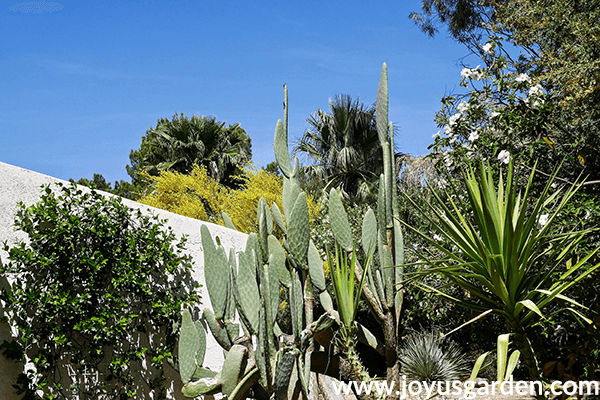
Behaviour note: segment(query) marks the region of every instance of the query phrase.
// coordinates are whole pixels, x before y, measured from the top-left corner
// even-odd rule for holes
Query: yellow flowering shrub
[[[195,165],[190,174],[166,171],[157,176],[150,177],[154,182],[153,191],[137,201],[141,203],[189,217],[219,223],[221,217],[214,211],[218,211],[218,205],[227,198],[227,189],[209,177],[204,169]]]
[[[256,211],[259,199],[263,197],[270,206],[274,201],[283,213],[282,200],[282,177],[264,170],[255,170],[245,171],[240,178],[245,182],[240,189],[234,190],[223,186],[209,177],[203,168],[195,166],[190,174],[182,174],[175,172],[163,172],[158,176],[150,178],[154,181],[154,191],[140,199],[141,203],[189,217],[203,220],[224,225],[220,212],[225,212],[231,219],[238,230],[247,233],[256,230]],[[308,203],[311,220],[320,212],[320,206],[309,196]]]

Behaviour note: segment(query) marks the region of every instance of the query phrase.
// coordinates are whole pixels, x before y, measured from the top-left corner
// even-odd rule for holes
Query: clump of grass
[[[420,333],[416,332],[411,334],[404,340],[399,352],[401,367],[401,374],[406,376],[407,380],[413,380],[425,382],[448,381],[457,380],[468,374],[468,363],[463,352],[455,343],[442,337],[439,331],[433,331]]]

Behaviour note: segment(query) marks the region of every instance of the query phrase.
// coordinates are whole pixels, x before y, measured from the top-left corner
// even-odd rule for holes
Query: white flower
[[[544,227],[548,222],[549,216],[548,214],[543,214],[539,216],[538,221],[538,226],[540,229]]]
[[[483,72],[483,71],[478,70],[474,70],[471,76],[473,80],[482,80],[484,75]]]
[[[464,78],[471,78],[477,80],[481,79],[482,75],[482,71],[478,71],[479,66],[479,64],[477,67],[472,69],[464,67],[461,72],[461,76]]]
[[[541,85],[540,84],[536,84],[536,85],[530,88],[528,94],[529,97],[543,93],[542,91],[543,89]]]
[[[496,111],[494,111],[490,113],[490,118],[494,118],[500,115],[500,113]]]
[[[480,80],[482,79],[484,74],[482,70],[479,70],[479,65],[471,71],[471,78],[474,80]]]
[[[447,168],[449,168],[452,166],[453,162],[452,158],[449,152],[446,152],[444,156],[444,161]]]
[[[515,80],[515,81],[519,83],[526,82],[530,82],[531,80],[531,78],[526,73],[522,73],[516,77]]]
[[[461,115],[462,114],[459,113],[452,115],[449,119],[448,123],[450,127],[456,125],[457,121],[460,119]]]
[[[482,48],[485,54],[492,55],[494,54],[493,46],[492,43],[486,43],[486,44],[482,46]]]
[[[470,133],[468,140],[471,142],[472,142],[478,139],[479,137],[479,133],[478,129],[476,129]]]
[[[453,135],[452,128],[448,125],[447,124],[444,128],[444,134],[449,135],[447,136],[451,136]]]
[[[543,101],[539,96],[544,94],[542,86],[540,84],[536,84],[536,85],[530,88],[528,94],[528,98],[530,99],[532,107],[537,107],[543,103]]]
[[[437,241],[442,241],[442,237],[440,235],[436,234],[434,234],[433,237],[434,240]]]
[[[433,135],[432,134],[432,138],[436,139],[440,137],[440,135],[441,131],[439,131]]]
[[[506,150],[502,150],[498,155],[497,159],[506,164],[508,164],[510,160],[510,153]]]
[[[457,108],[456,108],[459,113],[463,113],[468,110],[469,106],[467,102],[461,101]]]

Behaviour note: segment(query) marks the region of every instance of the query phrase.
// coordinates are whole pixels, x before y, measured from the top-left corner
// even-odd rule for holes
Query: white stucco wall
[[[40,187],[45,184],[58,182],[69,183],[55,178],[0,162],[0,243],[7,241],[9,245],[26,238],[24,232],[16,232],[13,227],[14,217],[17,202],[22,201],[27,205],[32,205],[39,200]],[[143,212],[157,214],[160,218],[169,221],[165,224],[172,228],[178,237],[182,235],[187,235],[186,251],[194,260],[194,278],[203,285],[202,291],[203,307],[210,306],[210,301],[205,284],[203,266],[203,254],[201,245],[200,228],[203,223],[207,225],[213,237],[218,236],[227,253],[231,247],[237,252],[242,251],[245,247],[247,235],[221,226],[185,217],[162,210],[146,206],[130,200],[123,199],[123,203],[129,207],[141,209]],[[22,365],[17,365],[0,354],[0,393],[3,400],[18,399],[12,387],[18,374],[22,371]],[[223,361],[223,351],[210,334],[207,340],[207,352],[204,364],[211,369],[219,369]],[[5,339],[9,339],[10,331],[5,324],[0,324],[0,343]],[[173,373],[173,382],[175,392],[179,394],[180,383],[177,373]],[[6,261],[7,253],[0,249],[0,259]],[[183,398],[180,394],[177,398]]]

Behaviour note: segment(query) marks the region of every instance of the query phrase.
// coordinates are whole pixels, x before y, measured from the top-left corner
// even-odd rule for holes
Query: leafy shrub
[[[416,332],[408,336],[403,342],[399,352],[399,356],[401,364],[401,373],[409,380],[414,380],[424,382],[451,381],[457,380],[467,372],[467,363],[465,358],[459,347],[454,343],[446,339],[442,338],[439,332],[434,330],[430,332],[418,333]]]
[[[282,190],[282,181],[280,176],[263,169],[255,171],[246,171],[238,178],[244,182],[239,189],[235,190],[222,185],[208,175],[205,169],[201,168],[196,165],[190,174],[183,174],[175,172],[164,172],[156,177],[152,177],[155,183],[154,192],[142,198],[141,203],[190,217],[224,225],[222,212],[226,213],[238,230],[247,233],[256,229],[256,213],[258,202],[262,196],[270,206],[274,201],[282,211],[284,209],[281,202]],[[308,196],[309,211],[311,218],[318,214],[320,207]]]
[[[173,246],[174,232],[162,230],[164,223],[125,206],[118,197],[106,198],[94,191],[84,191],[73,184],[66,186],[59,184],[57,194],[48,185],[43,189],[40,202],[30,207],[19,204],[14,226],[28,234],[28,241],[3,248],[9,253],[8,264],[0,264],[0,273],[12,279],[12,287],[1,292],[11,322],[18,330],[18,342],[37,370],[21,377],[21,392],[31,399],[37,398],[33,392],[42,390],[45,398],[69,398],[73,395],[81,396],[89,390],[95,391],[97,398],[133,398],[140,382],[135,379],[132,370],[135,363],[150,364],[161,371],[163,359],[170,356],[174,343],[173,329],[178,320],[182,306],[200,300],[190,274],[192,260],[180,254],[185,242],[184,238]],[[144,376],[145,385],[158,390],[160,381],[149,380]],[[101,378],[91,388],[85,384],[90,375]],[[70,387],[64,383],[69,380],[65,371],[71,376]]]

